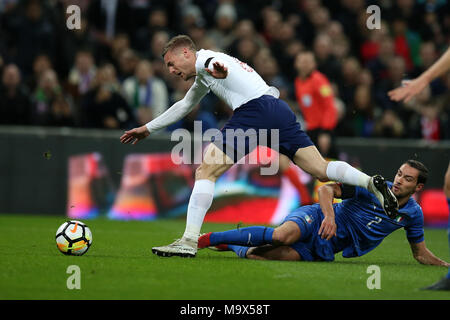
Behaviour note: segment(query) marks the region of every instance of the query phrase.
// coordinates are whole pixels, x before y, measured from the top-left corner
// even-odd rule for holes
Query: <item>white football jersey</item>
[[[224,101],[234,110],[240,106],[251,100],[266,94],[272,95],[279,98],[279,91],[274,87],[270,87],[252,67],[234,57],[228,55],[223,53],[202,49],[196,52],[197,57],[196,64],[196,77],[195,81],[197,84],[196,90],[206,90],[206,94],[210,90],[216,95]],[[213,70],[213,63],[217,61],[228,68],[228,76],[224,79],[217,79],[210,75],[205,69]]]
[[[184,98],[173,104],[170,108],[153,120],[146,124],[147,129],[151,133],[166,127],[187,115],[201,100],[210,90],[225,102],[234,110],[249,101],[264,95],[271,95],[277,98],[279,97],[279,91],[274,87],[268,86],[258,73],[251,67],[235,58],[226,54],[203,49],[196,52],[196,77],[193,84],[186,94]],[[227,67],[228,73],[226,79],[216,79],[207,72],[206,68],[213,70],[213,62],[217,61]]]

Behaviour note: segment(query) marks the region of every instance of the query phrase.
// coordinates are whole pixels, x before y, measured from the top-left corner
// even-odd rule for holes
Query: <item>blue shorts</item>
[[[289,246],[298,252],[302,260],[307,261],[334,261],[334,253],[332,241],[322,239],[318,234],[323,218],[319,203],[313,205],[303,206],[293,211],[284,219],[283,223],[287,221],[293,221],[299,226],[301,233],[300,240]]]
[[[297,150],[314,144],[306,133],[302,131],[294,113],[287,104],[282,100],[269,95],[264,95],[246,103],[234,110],[233,114],[221,130],[221,137],[214,137],[213,143],[228,155],[235,162],[248,154],[258,145],[267,146],[274,149],[287,156],[292,160]],[[276,134],[271,129],[278,129],[278,140]]]

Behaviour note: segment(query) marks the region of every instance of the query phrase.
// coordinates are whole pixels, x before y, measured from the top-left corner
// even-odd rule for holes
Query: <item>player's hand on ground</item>
[[[218,62],[214,62],[213,65],[213,70],[206,68],[206,71],[212,76],[217,79],[223,79],[227,77],[228,73],[228,69],[222,64]]]
[[[427,80],[420,77],[410,81],[403,81],[402,86],[388,92],[388,95],[392,101],[404,101],[405,103],[409,102],[412,98],[421,92],[428,84]]]
[[[135,128],[131,130],[125,132],[120,138],[121,143],[126,144],[131,143],[134,145],[139,141],[145,138],[150,134],[146,126],[140,126],[142,127]]]
[[[322,239],[330,240],[333,236],[336,236],[337,227],[335,221],[334,217],[329,217],[325,216],[323,220],[319,230],[319,237],[320,235]]]

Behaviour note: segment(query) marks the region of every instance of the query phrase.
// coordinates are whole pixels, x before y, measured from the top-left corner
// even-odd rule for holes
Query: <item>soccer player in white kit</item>
[[[268,86],[256,71],[245,63],[226,54],[209,50],[197,50],[192,40],[187,35],[180,35],[171,39],[166,45],[162,54],[165,63],[170,72],[186,81],[195,77],[194,82],[183,99],[175,103],[162,114],[145,125],[125,132],[120,138],[120,142],[135,144],[155,131],[166,127],[187,115],[210,90],[233,109],[233,114],[221,131],[224,136],[208,145],[202,163],[195,171],[195,182],[188,206],[185,232],[181,238],[169,245],[151,248],[153,253],[162,256],[196,257],[197,244],[204,218],[213,201],[215,181],[236,162],[251,151],[246,143],[243,152],[238,152],[242,146],[233,145],[226,139],[227,133],[239,129],[243,130],[254,129],[258,132],[262,129],[279,130],[277,146],[279,152],[286,155],[297,165],[305,171],[322,181],[334,181],[366,188],[378,198],[388,216],[396,216],[399,202],[388,187],[383,177],[378,175],[371,177],[342,161],[326,161],[305,133],[301,130],[294,114],[287,104],[278,98],[279,92],[276,88]]]

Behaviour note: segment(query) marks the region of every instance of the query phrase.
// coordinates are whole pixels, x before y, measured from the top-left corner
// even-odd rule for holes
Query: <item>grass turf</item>
[[[224,300],[261,300],[340,299],[450,299],[450,292],[438,292],[418,290],[444,277],[447,272],[447,268],[420,265],[413,258],[403,230],[397,231],[384,240],[380,246],[363,257],[347,259],[338,254],[334,262],[298,262],[260,261],[240,259],[232,252],[217,252],[205,249],[200,251],[195,259],[185,259],[177,257],[164,258],[151,254],[151,247],[170,243],[183,233],[185,220],[171,220],[147,222],[127,221],[113,221],[105,219],[85,220],[93,233],[93,245],[84,256],[65,256],[57,250],[54,238],[56,230],[66,219],[62,217],[11,215],[0,215],[0,299],[91,299]],[[439,257],[449,261],[449,248],[445,229],[426,229],[425,236],[428,248]],[[69,276],[66,272],[69,265],[78,265],[81,270],[81,290],[69,290],[65,284]],[[371,265],[379,265],[381,272],[381,289],[369,290],[366,285],[369,275],[366,269]],[[213,224],[204,224],[203,231],[220,231],[235,228],[235,225]]]

